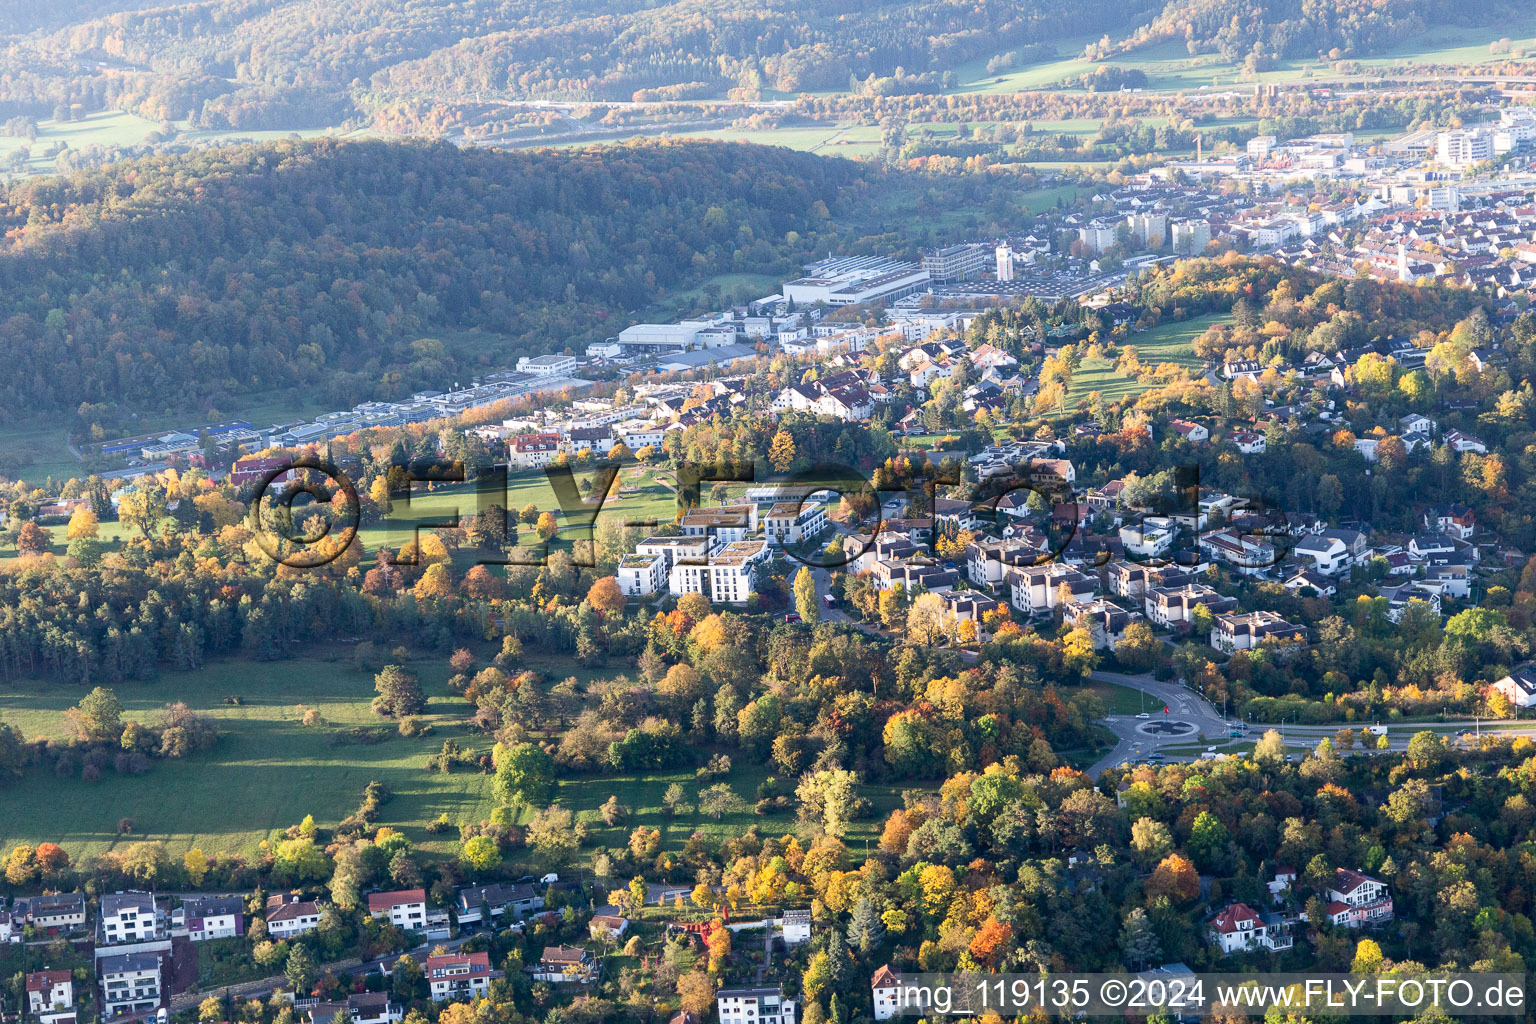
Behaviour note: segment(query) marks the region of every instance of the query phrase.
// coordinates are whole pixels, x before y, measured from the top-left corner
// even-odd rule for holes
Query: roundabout
[[[1197,726],[1191,722],[1180,720],[1152,720],[1138,723],[1136,727],[1137,733],[1159,739],[1164,739],[1187,736],[1197,732]]]

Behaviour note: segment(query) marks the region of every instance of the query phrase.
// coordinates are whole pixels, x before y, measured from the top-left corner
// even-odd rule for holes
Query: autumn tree
[[[618,614],[623,612],[627,604],[627,597],[623,593],[615,577],[605,576],[599,579],[589,588],[586,599],[593,609],[604,615]]]
[[[805,622],[816,622],[820,621],[816,583],[810,567],[802,566],[796,575],[793,587],[796,610]]]
[[[1189,903],[1198,898],[1200,893],[1199,875],[1192,862],[1177,854],[1170,854],[1159,863],[1146,883],[1146,893],[1151,898],[1166,897],[1176,903]]]

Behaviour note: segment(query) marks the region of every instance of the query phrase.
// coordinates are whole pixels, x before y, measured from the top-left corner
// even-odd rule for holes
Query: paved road
[[[1195,692],[1178,683],[1157,680],[1148,675],[1133,675],[1098,670],[1089,676],[1092,681],[1110,683],[1142,691],[1148,695],[1147,719],[1123,715],[1109,715],[1104,722],[1117,737],[1117,745],[1087,771],[1094,778],[1103,771],[1169,746],[1187,746],[1201,742],[1227,741],[1230,730],[1236,723],[1223,718],[1220,711]],[[1143,730],[1155,720],[1186,724],[1193,727],[1192,732],[1160,736]],[[1172,760],[1193,758],[1171,754],[1166,756]],[[1170,711],[1166,716],[1161,713],[1164,706]]]

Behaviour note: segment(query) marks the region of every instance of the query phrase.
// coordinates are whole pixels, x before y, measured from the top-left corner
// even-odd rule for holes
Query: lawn
[[[267,663],[227,661],[194,673],[165,673],[157,682],[124,684],[116,689],[129,719],[150,720],[165,703],[180,700],[214,719],[223,735],[214,751],[181,761],[157,761],[144,776],[128,777],[108,772],[96,783],[31,775],[7,793],[8,813],[0,818],[0,845],[57,840],[75,857],[110,849],[125,841],[116,835],[118,820],[134,819],[133,839],[157,839],[176,852],[190,847],[252,855],[263,839],[311,814],[321,823],[334,824],[355,809],[368,780],[383,780],[397,795],[384,808],[382,821],[404,825],[412,840],[438,850],[445,845],[420,827],[444,811],[453,819],[480,817],[489,812],[489,780],[478,775],[432,775],[424,770],[425,757],[440,747],[444,736],[457,736],[466,705],[446,693],[444,662],[414,664],[430,700],[426,718],[437,731],[420,739],[391,738],[378,744],[332,745],[337,730],[381,723],[368,709],[373,693],[372,673],[353,669],[346,645],[338,645],[334,654]],[[68,735],[63,712],[83,695],[82,688],[38,683],[10,687],[0,698],[0,715],[30,738]],[[325,727],[302,726],[299,704],[318,709],[329,724]],[[224,702],[238,696],[239,706]]]
[[[1130,335],[1123,344],[1135,346],[1142,363],[1151,366],[1170,361],[1197,371],[1202,362],[1193,354],[1192,341],[1212,324],[1225,319],[1225,314],[1213,314],[1185,321],[1164,323],[1144,333]],[[1095,391],[1101,392],[1106,404],[1140,394],[1155,386],[1116,371],[1113,360],[1099,359],[1085,359],[1072,377],[1067,400],[1067,408],[1073,408]]]
[[[472,485],[443,485],[431,490],[427,484],[417,484],[408,504],[397,499],[386,522],[362,527],[358,533],[365,548],[365,557],[373,556],[381,545],[396,549],[413,539],[418,529],[424,530],[470,516],[492,504],[502,504],[514,518],[529,503],[541,511],[553,512],[562,526],[582,517],[565,517],[546,473],[540,470],[509,475],[505,492],[499,489],[477,492]],[[673,521],[677,511],[675,490],[648,469],[635,466],[621,470],[619,486],[602,504],[592,527],[614,517],[641,529]],[[533,527],[517,523],[520,547],[529,548],[541,545]],[[571,529],[555,537],[551,549],[568,548],[577,536],[586,539],[587,531]],[[589,471],[575,470],[578,485],[594,475]],[[479,552],[465,551],[464,555],[472,563]],[[634,488],[636,493],[619,494]]]
[[[1099,697],[1104,702],[1109,714],[1120,715],[1134,715],[1149,710],[1148,703],[1142,691],[1113,683],[1092,680],[1081,688]]]

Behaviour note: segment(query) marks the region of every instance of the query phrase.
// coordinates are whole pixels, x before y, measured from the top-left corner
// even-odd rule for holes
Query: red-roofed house
[[[368,911],[374,919],[388,919],[390,923],[407,930],[426,930],[426,895],[424,889],[417,888],[408,890],[369,894],[368,899]]]
[[[899,997],[902,979],[887,965],[883,965],[872,976],[872,994],[875,1020],[887,1020],[895,1016],[899,1008]]]
[[[1208,428],[1200,424],[1188,420],[1176,419],[1169,422],[1169,427],[1191,443],[1201,443],[1209,440],[1210,434]]]
[[[73,1004],[73,976],[70,970],[45,970],[27,974],[25,978],[25,990],[27,994],[28,1012],[34,1016],[72,1008]]]
[[[446,954],[427,957],[426,972],[432,999],[438,1002],[484,996],[493,978],[502,976],[502,972],[491,970],[488,952]]]
[[[276,939],[286,939],[319,927],[322,913],[317,902],[303,899],[295,893],[269,895],[266,907],[266,923],[269,934]]]
[[[1379,924],[1394,919],[1394,904],[1387,884],[1353,870],[1338,868],[1328,889],[1330,901],[1326,909],[1330,921],[1335,924],[1353,928]]]
[[[1256,911],[1244,903],[1234,903],[1222,910],[1211,923],[1209,933],[1211,941],[1220,949],[1223,956],[1234,953],[1264,949],[1276,951],[1290,948],[1293,942],[1289,926],[1282,923],[1266,924]]]
[[[512,466],[519,469],[538,468],[549,465],[560,451],[563,437],[557,433],[537,433],[514,436],[509,443],[509,459]]]

